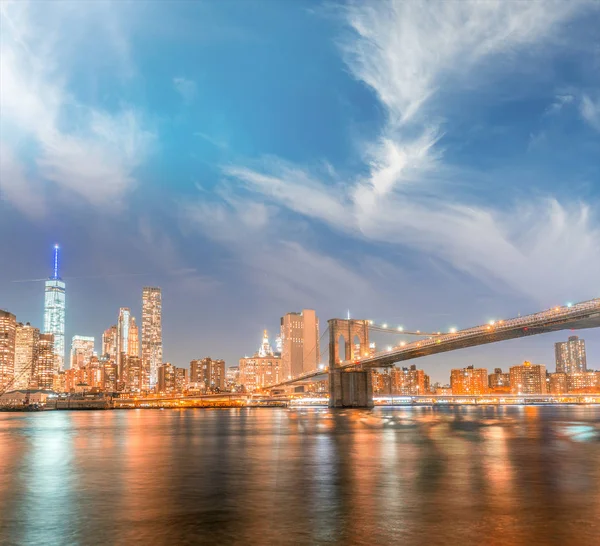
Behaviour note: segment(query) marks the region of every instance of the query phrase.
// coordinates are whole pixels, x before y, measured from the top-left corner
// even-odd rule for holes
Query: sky
[[[324,329],[328,318],[351,316],[423,331],[448,331],[600,296],[600,3],[595,1],[485,2],[368,2],[240,0],[210,1],[33,2],[1,0],[0,66],[0,307],[39,327],[43,324],[43,281],[51,272],[52,246],[62,245],[62,275],[67,283],[67,341],[75,334],[96,336],[98,351],[103,330],[116,322],[119,307],[129,307],[140,322],[142,286],[160,286],[163,291],[164,358],[181,367],[200,357],[224,358],[229,366],[257,350],[265,327],[274,339],[282,314],[314,307]],[[554,368],[554,343],[569,334],[561,332],[434,356],[415,362],[437,381],[447,383],[450,368],[468,365],[505,368],[527,360]],[[600,369],[600,333],[592,329],[581,334],[587,341],[588,367]],[[378,344],[394,344],[402,338],[378,340]]]

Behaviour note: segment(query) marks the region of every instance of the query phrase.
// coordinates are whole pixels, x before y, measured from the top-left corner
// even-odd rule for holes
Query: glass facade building
[[[66,299],[66,287],[65,282],[59,277],[59,246],[55,244],[54,251],[53,274],[45,283],[44,314],[44,333],[54,335],[54,346],[55,372],[64,370],[65,352],[65,321]]]

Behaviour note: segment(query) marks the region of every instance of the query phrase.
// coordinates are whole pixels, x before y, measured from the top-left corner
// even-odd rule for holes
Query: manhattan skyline
[[[42,329],[43,282],[13,282],[48,278],[50,248],[58,241],[64,254],[61,275],[68,285],[65,340],[79,334],[100,337],[117,319],[119,309],[128,306],[142,327],[141,287],[162,287],[164,360],[180,365],[207,355],[225,359],[229,366],[254,349],[262,330],[277,333],[281,315],[314,308],[322,321],[345,315],[433,331],[464,327],[600,296],[599,166],[596,154],[600,146],[600,62],[594,32],[600,16],[594,3],[505,4],[491,17],[485,4],[464,3],[452,17],[443,4],[437,17],[427,5],[350,4],[332,10],[311,2],[276,2],[255,12],[243,3],[176,4],[173,11],[155,3],[97,4],[86,10],[22,2],[2,4],[2,109],[0,237],[0,307]],[[567,337],[553,334],[431,357],[419,364],[436,380],[444,381],[450,370],[470,364],[503,368],[527,360],[553,367],[553,344]],[[586,332],[590,368],[599,369],[600,333]],[[110,67],[88,58],[103,42]],[[62,41],[41,29],[47,26],[73,31]],[[392,29],[403,24],[412,31],[397,38]],[[152,63],[144,51],[149,42],[155,47]],[[466,18],[473,24],[470,36],[461,29]]]

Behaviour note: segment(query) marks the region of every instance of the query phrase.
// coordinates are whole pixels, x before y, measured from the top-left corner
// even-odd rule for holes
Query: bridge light
[[[403,341],[401,343],[400,341],[400,346],[403,347],[407,344],[405,343],[407,342]]]
[[[573,304],[570,302],[568,302],[567,305],[568,308],[571,308]]]
[[[391,351],[392,349],[391,345],[390,347],[389,345],[387,348],[388,351]]]
[[[388,325],[384,323],[382,326],[383,328],[387,328],[388,326]]]
[[[420,330],[417,330],[416,333],[419,334],[420,332]]]
[[[403,327],[401,326],[399,326],[398,329],[398,331],[402,332],[403,331]]]
[[[495,321],[493,320],[492,319],[489,323],[489,325],[493,326],[494,324],[495,326]]]
[[[369,324],[372,325],[373,325],[373,320],[369,320]]]
[[[324,364],[319,364],[319,369],[322,370],[324,369]]]

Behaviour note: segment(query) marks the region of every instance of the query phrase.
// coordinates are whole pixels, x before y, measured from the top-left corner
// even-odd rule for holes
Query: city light
[[[398,331],[403,331],[403,327],[401,326],[399,326],[398,329]]]

